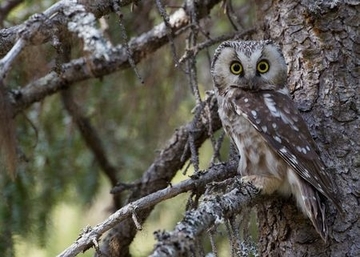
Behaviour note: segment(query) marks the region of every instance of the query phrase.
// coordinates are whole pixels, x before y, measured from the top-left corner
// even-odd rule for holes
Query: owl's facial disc
[[[226,92],[226,88],[237,88],[244,90],[255,92],[271,90],[279,90],[286,87],[286,82],[287,74],[285,61],[278,47],[266,41],[258,43],[253,41],[249,42],[244,42],[230,41],[222,44],[216,51],[212,64],[212,68],[211,70],[215,84],[221,94],[222,93]]]

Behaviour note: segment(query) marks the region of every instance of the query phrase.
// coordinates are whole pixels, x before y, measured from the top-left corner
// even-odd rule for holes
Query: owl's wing
[[[231,102],[236,113],[240,115],[244,115],[254,127],[263,137],[272,149],[278,153],[281,158],[297,172],[297,174],[317,189],[318,191],[331,200],[338,206],[337,201],[332,190],[332,184],[329,177],[326,173],[324,165],[320,158],[316,152],[317,147],[310,133],[306,124],[288,96],[278,92],[272,91],[268,91],[252,93],[248,91],[242,91],[233,95]]]

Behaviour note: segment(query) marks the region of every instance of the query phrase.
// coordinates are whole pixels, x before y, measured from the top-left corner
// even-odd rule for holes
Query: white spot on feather
[[[303,172],[305,177],[310,178],[310,174],[309,174],[308,170],[306,170]]]
[[[294,130],[299,131],[299,129],[295,126],[294,125],[294,120],[293,118],[289,116],[291,112],[288,108],[286,108],[287,114],[281,110],[278,109],[275,102],[270,94],[264,94],[264,102],[268,109],[274,117],[280,117],[282,121],[286,124],[290,124],[292,125]]]
[[[278,142],[281,143],[282,142],[281,138],[275,135],[275,136],[272,137]]]
[[[264,102],[267,107],[271,113],[274,117],[280,117],[280,114],[277,108],[276,109],[276,104],[274,100],[272,98],[270,94],[264,94]]]
[[[290,161],[295,164],[297,165],[298,163],[296,156],[292,154],[290,154],[289,157]]]
[[[257,112],[254,110],[252,110],[251,113],[256,120],[257,117]]]
[[[298,146],[296,146],[296,149],[300,152],[306,154],[307,152],[306,148]]]
[[[292,128],[293,130],[298,131],[299,131],[299,128],[297,126],[293,125]]]
[[[280,148],[280,152],[285,153],[283,154],[287,153],[287,149],[283,147],[284,148]]]

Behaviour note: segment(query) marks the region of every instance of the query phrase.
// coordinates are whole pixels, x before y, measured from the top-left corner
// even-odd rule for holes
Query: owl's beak
[[[245,84],[244,81],[244,79],[241,84],[243,89],[251,91],[257,91],[259,88],[259,82],[257,77],[252,77],[248,76],[250,77],[248,78],[245,77],[245,82],[246,80]],[[244,89],[244,83],[245,85],[246,85],[245,88]]]
[[[255,71],[250,67],[249,67],[247,72],[244,74],[244,78],[250,82],[251,81],[255,79],[257,75]]]

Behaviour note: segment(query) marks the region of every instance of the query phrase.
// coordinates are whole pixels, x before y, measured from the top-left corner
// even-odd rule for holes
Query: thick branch
[[[113,0],[100,0],[90,1],[84,0],[76,1],[62,0],[64,1],[59,1],[52,6],[59,6],[57,7],[66,6],[72,4],[81,4],[85,7],[87,12],[94,14],[96,18],[99,18],[112,12],[113,12]],[[0,49],[0,57],[6,54],[16,42],[18,38],[18,32],[27,27],[26,22],[12,27],[0,30],[0,45],[2,46]],[[39,44],[48,42],[53,31],[51,27],[42,27],[37,31],[38,35],[38,38],[42,38],[42,42],[36,42]],[[60,28],[61,26],[66,27],[68,19],[61,14],[57,13],[59,14],[51,18],[53,24],[57,24]],[[135,1],[131,0],[125,0],[123,1],[119,1],[120,6],[125,6]],[[16,2],[15,0],[11,2]],[[51,9],[52,7],[48,8]]]
[[[101,77],[129,67],[128,57],[125,49],[122,45],[115,48],[110,48],[103,52],[103,57],[100,57],[96,54],[74,60],[66,64],[62,65],[60,72],[52,72],[15,92],[13,101],[14,111],[16,113],[28,107],[35,102],[42,100],[47,96],[55,93],[72,83],[95,77]],[[129,46],[133,55],[133,59],[136,64],[148,55],[152,53],[167,43],[168,39],[166,31],[167,29],[164,23],[162,23],[153,29],[129,41]],[[190,23],[190,18],[186,9],[181,8],[170,16],[169,22],[175,36],[185,27]],[[218,1],[203,1],[200,9],[203,10],[199,18],[203,18]]]
[[[117,182],[116,172],[117,173],[116,167],[112,166],[105,153],[105,150],[98,134],[88,118],[87,118],[82,109],[76,102],[73,95],[71,88],[68,88],[61,91],[61,95],[64,106],[76,124],[85,142],[88,147],[92,152],[103,171],[110,181],[112,186],[115,186]],[[61,34],[60,42],[62,43],[57,46],[58,57],[57,55],[57,63],[60,65],[65,62],[70,61],[71,55],[71,44],[69,43],[70,33]],[[114,203],[116,207],[120,207],[118,202],[114,196]]]
[[[59,257],[66,257],[75,256],[81,252],[86,250],[91,247],[94,241],[99,239],[103,233],[104,233],[121,221],[128,219],[135,213],[139,212],[144,209],[151,207],[167,199],[173,198],[179,194],[192,190],[198,190],[205,187],[208,183],[216,181],[222,181],[227,178],[234,176],[236,173],[236,168],[226,166],[222,164],[217,164],[212,167],[206,172],[200,174],[173,186],[164,189],[148,195],[136,201],[130,203],[120,209],[110,216],[108,219],[92,228],[87,228],[73,244],[59,255]]]
[[[155,249],[151,257],[162,257],[169,256],[174,257],[179,256],[186,256],[193,251],[195,242],[198,237],[217,223],[223,220],[241,212],[245,207],[253,205],[262,198],[258,193],[258,190],[248,184],[242,184],[235,180],[230,187],[231,191],[221,196],[216,194],[205,196],[198,208],[187,213],[181,222],[176,225],[175,229],[171,232],[157,232],[156,237],[159,242],[156,244]]]
[[[178,170],[181,169],[190,156],[190,150],[187,146],[189,138],[189,133],[193,134],[195,148],[199,148],[209,135],[219,129],[222,126],[217,113],[217,106],[215,98],[213,94],[209,94],[208,98],[204,101],[204,105],[208,105],[208,108],[198,108],[201,113],[195,116],[194,121],[190,122],[186,125],[178,128],[172,137],[168,142],[166,147],[161,151],[153,163],[143,175],[138,184],[139,186],[135,188],[129,197],[129,202],[134,201],[151,193],[166,187]],[[102,252],[111,256],[127,256],[128,247],[137,231],[135,226],[126,219],[110,231],[101,247]],[[153,208],[147,208],[138,213],[138,218],[141,223],[146,219]],[[116,249],[112,249],[112,245],[116,245]],[[212,131],[208,131],[211,126]]]

